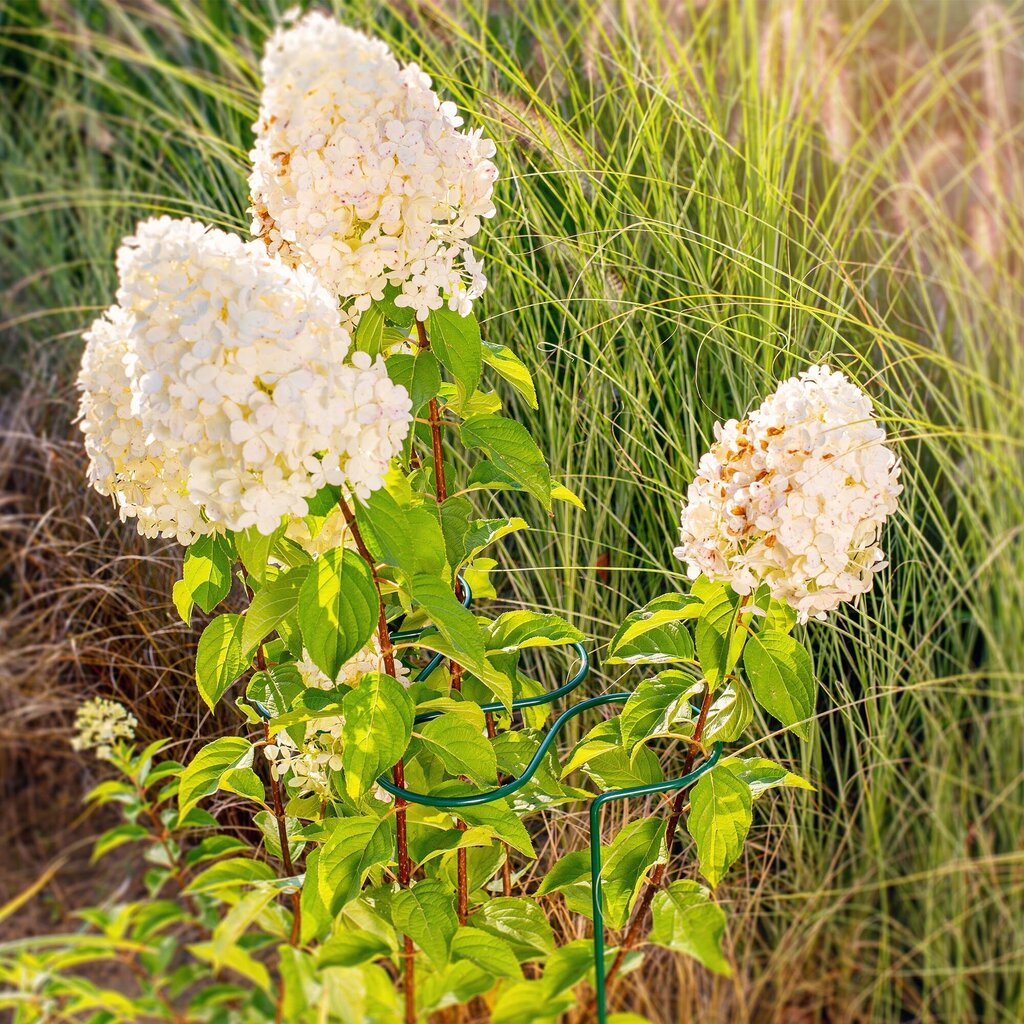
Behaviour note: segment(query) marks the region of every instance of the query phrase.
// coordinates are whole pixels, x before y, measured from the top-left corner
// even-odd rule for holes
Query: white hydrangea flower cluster
[[[313,794],[324,800],[330,796],[330,773],[342,770],[342,731],[344,723],[343,716],[320,720],[307,726],[307,733],[301,749],[284,730],[276,735],[274,743],[267,744],[264,749],[274,780],[279,780],[290,774],[287,785],[298,796]]]
[[[392,456],[398,453],[411,421],[411,402],[405,389],[390,382],[382,362],[357,351],[346,364],[351,338],[340,324],[335,300],[304,268],[292,269],[269,255],[263,246],[190,220],[162,217],[143,222],[118,250],[119,302],[89,330],[79,386],[82,391],[80,417],[90,458],[90,480],[99,492],[115,495],[122,519],[135,516],[144,535],[174,536],[183,544],[213,529],[274,531],[283,516],[305,516],[306,502],[326,483],[342,485],[361,498],[382,485]]]
[[[301,658],[296,662],[296,666],[305,685],[312,688],[331,689],[340,686],[355,686],[367,673],[386,673],[385,665],[378,639],[375,634],[364,647],[343,664],[336,678],[332,681],[312,660],[304,648]],[[406,686],[410,684],[410,669],[395,658],[395,678]]]
[[[311,12],[292,26],[278,28],[268,42],[261,67],[264,83],[250,178],[252,232],[291,264],[309,266],[333,294],[340,295],[354,320],[392,284],[400,289],[395,304],[413,309],[420,320],[445,303],[465,316],[487,283],[470,243],[484,219],[493,216],[494,144],[478,131],[459,131],[462,120],[451,102],[441,102],[431,87],[431,79],[414,64],[401,67],[385,43],[350,28],[321,13]]]
[[[186,544],[212,529],[188,494],[188,476],[175,447],[165,445],[148,434],[133,406],[133,392],[126,368],[129,360],[129,343],[135,319],[128,311],[114,305],[84,333],[85,346],[78,381],[80,391],[79,420],[89,461],[87,480],[101,494],[114,497],[121,520],[136,518],[139,532],[148,537],[171,536]]]
[[[74,725],[77,734],[71,741],[72,748],[77,751],[95,750],[96,756],[105,759],[110,756],[112,744],[120,740],[130,741],[134,738],[138,720],[120,703],[102,698],[93,698],[83,703],[77,710]]]
[[[874,574],[886,565],[879,541],[882,526],[898,505],[900,466],[873,414],[871,399],[842,373],[822,364],[785,381],[747,420],[715,425],[716,442],[700,461],[681,514],[681,544],[673,553],[686,563],[691,579],[701,575],[728,582],[738,594],[751,594],[761,582],[767,583],[771,596],[792,606],[801,621],[819,617],[870,590]]]

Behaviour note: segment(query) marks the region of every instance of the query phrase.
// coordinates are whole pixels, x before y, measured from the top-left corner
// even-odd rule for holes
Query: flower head
[[[302,658],[297,661],[296,666],[305,685],[312,688],[329,689],[341,686],[356,686],[364,675],[371,673],[385,673],[384,660],[377,637],[374,634],[365,646],[342,665],[337,677],[333,680],[315,665],[304,648]],[[409,669],[396,659],[395,664],[395,675],[399,682],[408,685]]]
[[[76,712],[75,723],[76,736],[71,741],[71,747],[77,751],[94,749],[98,757],[105,759],[110,756],[112,744],[120,740],[130,741],[134,739],[137,720],[121,703],[101,698],[93,698],[83,703]]]
[[[680,544],[675,555],[687,563],[689,575],[727,581],[738,594],[750,594],[761,583],[767,583],[771,596],[792,606],[801,621],[819,617],[870,590],[874,574],[886,564],[879,543],[881,528],[897,506],[900,466],[872,412],[871,399],[841,373],[821,365],[783,382],[749,419],[715,425],[715,443],[701,459],[682,510]]]
[[[122,518],[137,516],[141,532],[176,537],[184,543],[209,530],[255,528],[269,535],[285,516],[305,516],[307,502],[325,483],[337,484],[363,498],[379,486],[409,427],[411,402],[404,388],[390,382],[382,363],[359,351],[349,356],[350,336],[339,323],[335,300],[305,268],[289,269],[259,245],[192,221],[163,217],[143,222],[118,250],[118,304],[90,328],[80,377],[81,421],[91,462],[90,479],[101,493],[115,494]]]
[[[478,132],[459,131],[462,121],[451,102],[442,102],[431,88],[431,79],[413,63],[401,68],[386,44],[314,11],[292,25],[277,29],[267,44],[261,67],[264,83],[250,178],[254,234],[289,262],[309,266],[333,294],[342,296],[353,318],[383,296],[387,284],[399,288],[396,304],[414,309],[419,320],[444,304],[465,314],[487,284],[470,244],[483,219],[495,214],[491,196],[497,170],[491,159],[496,147]]]

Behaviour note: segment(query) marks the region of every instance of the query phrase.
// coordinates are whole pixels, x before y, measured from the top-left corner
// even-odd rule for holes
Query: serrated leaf
[[[284,535],[286,524],[283,520],[275,531],[269,535],[261,534],[254,526],[234,534],[235,544],[239,558],[247,573],[260,583],[265,579],[270,555],[277,541]]]
[[[454,377],[460,394],[463,400],[474,392],[480,382],[483,356],[480,328],[473,314],[463,316],[445,307],[431,312],[426,323],[426,327],[431,349],[440,361]]]
[[[653,629],[684,620],[691,620],[696,618],[701,608],[701,603],[691,595],[667,594],[654,599],[640,609],[629,614],[616,632],[609,646],[608,653],[612,659],[616,656],[620,647],[629,644]]]
[[[287,712],[295,698],[306,688],[296,665],[290,662],[268,668],[267,670],[254,673],[246,688],[246,698],[257,701],[275,718],[282,716]]]
[[[667,948],[693,957],[714,973],[729,976],[733,973],[722,951],[726,919],[723,909],[709,899],[709,890],[692,880],[678,880],[656,894],[652,903],[653,925],[649,940]]]
[[[749,758],[729,757],[721,762],[722,767],[726,767],[739,779],[747,784],[754,800],[770,789],[780,787],[799,788],[814,792],[815,788],[811,783],[780,765],[766,758]]]
[[[578,629],[557,615],[523,610],[518,610],[502,614],[488,626],[487,651],[509,652],[527,648],[564,645],[583,641],[585,637]]]
[[[612,928],[624,927],[651,867],[666,861],[667,853],[665,842],[666,822],[659,818],[646,818],[626,825],[604,851],[602,871],[602,898],[608,926]]]
[[[665,673],[652,679],[642,681],[626,703],[621,714],[620,727],[623,746],[630,754],[637,745],[653,737],[679,734],[684,723],[691,722],[693,717],[691,698],[704,689],[701,683],[682,673]]]
[[[796,639],[786,633],[770,630],[764,630],[750,635],[743,653],[743,664],[756,700],[763,708],[804,739],[808,739],[810,734],[809,720],[814,712],[816,689],[810,655]]]
[[[450,574],[446,558],[445,542],[436,506],[400,504],[386,489],[380,488],[372,493],[368,499],[357,506],[356,515],[366,543],[381,561],[402,570],[411,577],[420,574],[448,582]]]
[[[546,957],[554,950],[554,938],[552,930],[543,910],[538,904],[525,897],[494,897],[483,904],[470,918],[469,923],[474,927],[503,939],[510,944],[521,962]]]
[[[187,945],[187,949],[195,957],[219,969],[226,968],[235,972],[266,992],[271,990],[271,980],[266,967],[246,952],[241,946],[235,945],[222,952],[215,951],[212,942],[203,942]]]
[[[338,548],[323,554],[311,566],[300,589],[297,604],[298,621],[304,645],[311,659],[332,680],[336,678],[343,664],[367,644],[377,625],[379,602],[372,574],[368,566],[356,552],[346,548]]]
[[[300,592],[312,566],[303,565],[285,571],[263,584],[255,594],[245,615],[242,636],[242,646],[243,656],[248,658],[257,647],[278,625],[286,617],[294,614],[297,608]]]
[[[691,805],[686,828],[696,843],[701,873],[714,888],[739,856],[752,821],[752,800],[750,789],[727,768],[719,765],[701,777],[691,791]]]
[[[497,773],[497,764],[494,749],[489,740],[464,719],[449,715],[443,715],[428,722],[420,728],[420,737],[424,747],[440,759],[449,773],[458,776],[466,776],[481,785],[493,784]]]
[[[395,830],[393,816],[381,820],[368,815],[330,819],[331,834],[319,850],[314,883],[321,900],[332,916],[336,914],[348,903],[356,898],[367,874],[371,869],[392,859],[394,855]]]
[[[737,609],[740,598],[723,584],[710,584],[706,589],[707,596],[700,611],[695,631],[696,651],[704,676],[712,687],[718,686],[738,662],[746,636],[746,631],[737,626]],[[698,589],[695,583],[693,593]]]
[[[354,800],[374,788],[378,776],[391,767],[402,757],[410,741],[415,708],[407,690],[393,678],[380,672],[365,675],[353,690],[346,694],[342,702],[344,719],[342,760],[345,773],[345,790]]]
[[[494,414],[485,414],[465,420],[461,427],[461,436],[464,444],[471,449],[481,449],[500,472],[509,476],[540,501],[547,511],[551,506],[551,480],[548,466],[536,442],[524,426],[515,421]]]
[[[106,854],[125,843],[137,841],[146,838],[149,834],[146,828],[138,824],[126,822],[103,833],[95,843],[91,854],[90,863],[94,863]]]
[[[508,347],[484,340],[482,352],[483,361],[496,372],[521,394],[531,408],[535,410],[538,408],[536,391],[532,377],[528,368]]]
[[[191,592],[183,578],[175,582],[172,587],[172,602],[185,625],[190,626],[194,603]]]
[[[318,951],[317,965],[320,970],[330,967],[354,967],[391,953],[391,946],[379,936],[363,929],[356,928],[343,931],[324,942]]]
[[[415,417],[428,402],[440,392],[441,378],[437,358],[428,350],[418,350],[415,354],[401,353],[394,354],[387,360],[386,367],[389,376],[393,382],[404,387],[412,401],[411,415]]]
[[[753,718],[753,703],[745,686],[739,683],[731,683],[723,688],[713,702],[706,718],[703,739],[706,744],[715,741],[727,743],[737,740],[746,730]]]
[[[195,604],[209,614],[228,595],[232,583],[231,566],[234,555],[234,547],[230,538],[224,534],[209,534],[198,538],[187,548],[183,560],[183,572],[182,581]]]
[[[200,638],[196,653],[195,676],[200,695],[209,708],[213,709],[230,685],[244,672],[249,664],[242,651],[242,637],[244,626],[244,616],[233,614],[222,614],[209,622]]]
[[[415,883],[410,887],[395,894],[391,902],[392,921],[398,931],[411,937],[416,944],[436,966],[443,967],[448,961],[451,944],[459,926],[454,907],[454,893],[438,880],[427,879]]]
[[[507,940],[496,935],[471,926],[463,926],[458,929],[451,942],[451,955],[454,960],[467,960],[493,975],[508,978],[522,978],[522,972],[514,950]]]
[[[178,791],[179,816],[183,819],[201,799],[215,792],[222,777],[233,770],[251,767],[255,750],[249,741],[240,737],[226,736],[206,744],[181,774]]]

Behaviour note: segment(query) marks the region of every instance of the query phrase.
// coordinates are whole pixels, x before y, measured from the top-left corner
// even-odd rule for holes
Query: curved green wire
[[[598,1024],[606,1024],[607,1018],[604,928],[602,892],[601,811],[606,803],[635,797],[681,790],[692,784],[716,765],[721,756],[723,744],[719,741],[713,744],[710,754],[699,766],[680,778],[664,782],[608,791],[597,795],[592,801],[589,814],[590,852],[592,883],[592,907],[594,926],[593,940],[595,969],[595,993]],[[671,836],[666,839],[671,844]]]
[[[605,966],[605,949],[602,895],[601,810],[606,803],[635,797],[680,790],[689,786],[717,764],[722,752],[722,742],[716,742],[706,760],[695,769],[678,779],[604,792],[595,796],[591,802],[589,820],[594,936],[595,989],[598,1024],[607,1024]],[[632,692],[616,692],[585,699],[562,712],[549,729],[531,760],[521,775],[494,789],[473,793],[440,797],[396,786],[387,776],[381,775],[377,781],[381,788],[393,796],[418,805],[442,809],[454,809],[485,804],[515,793],[531,780],[560,732],[569,721],[586,711],[605,704],[624,703],[632,696]],[[554,691],[512,701],[512,710],[551,703],[576,689],[590,673],[590,658],[583,644],[576,642],[572,646],[580,658],[580,666],[565,684]],[[428,626],[410,630],[388,630],[392,641],[416,640],[435,628]],[[435,654],[413,681],[423,681],[446,659],[443,654]],[[472,590],[460,573],[458,577],[463,589],[463,606],[468,608],[472,600]],[[413,723],[418,724],[440,717],[442,711],[429,711],[416,716]],[[501,702],[479,705],[484,712],[500,712],[509,710]],[[252,704],[265,719],[273,716],[260,702],[253,700]]]

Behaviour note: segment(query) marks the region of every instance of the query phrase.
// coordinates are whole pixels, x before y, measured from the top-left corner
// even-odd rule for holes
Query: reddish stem
[[[365,543],[353,513],[343,496],[339,496],[339,505],[351,532],[358,551],[370,568],[378,598],[378,625],[377,634],[386,673],[395,679],[396,673],[393,646],[391,642],[380,584],[376,569],[376,562]],[[411,865],[408,848],[407,825],[407,803],[402,797],[395,797],[396,839],[399,883],[404,888],[408,888],[411,878]],[[416,1024],[414,949],[411,937],[406,935],[403,940],[405,1019],[406,1024]],[[400,758],[392,768],[393,783],[400,788],[405,788],[404,763]]]

